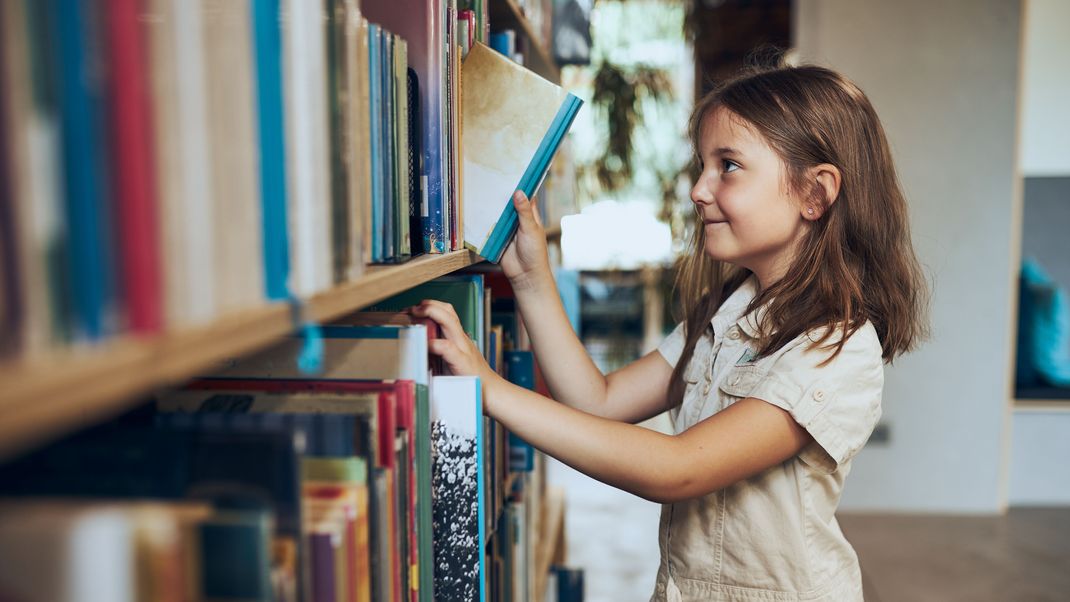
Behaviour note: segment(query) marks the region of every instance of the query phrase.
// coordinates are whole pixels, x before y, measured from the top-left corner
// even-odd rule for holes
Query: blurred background
[[[563,220],[563,265],[580,272],[584,341],[607,370],[653,349],[672,325],[664,293],[690,210],[684,176],[688,106],[712,82],[781,48],[790,62],[811,62],[843,72],[866,92],[882,119],[909,204],[914,245],[932,286],[932,339],[887,369],[882,422],[855,461],[841,504],[842,526],[860,553],[869,600],[1063,600],[1070,582],[1070,340],[1070,134],[1070,4],[1059,0],[902,2],[844,0],[637,2],[596,1],[590,11],[593,45],[590,66],[565,68],[563,79],[595,101],[576,126],[581,213]],[[571,562],[587,567],[588,595],[597,600],[643,600],[656,571],[656,506],[593,484],[559,465],[550,475],[570,485],[567,538]],[[630,130],[632,149],[621,150],[612,132]],[[614,528],[625,514],[633,528]]]
[[[62,555],[21,553],[44,530],[56,535],[33,550],[66,550],[86,523],[101,542],[156,540],[153,528],[133,535],[114,515],[98,523],[51,521],[68,507],[47,506],[26,529],[18,513],[37,503],[8,500],[7,468],[35,473],[34,458],[99,425],[141,420],[151,412],[146,396],[298,334],[306,351],[319,341],[315,322],[329,323],[443,275],[478,291],[470,308],[487,336],[503,315],[511,351],[530,354],[509,284],[468,250],[456,230],[460,186],[447,164],[459,159],[460,55],[479,39],[585,101],[539,195],[557,281],[574,328],[600,369],[610,373],[654,349],[674,326],[673,270],[693,226],[687,121],[695,101],[720,80],[755,62],[815,63],[840,71],[866,91],[883,123],[910,208],[913,243],[931,287],[931,340],[886,369],[882,420],[853,464],[837,518],[861,559],[867,601],[1055,601],[1070,597],[1070,0],[405,0],[0,0],[0,427],[0,601],[181,599],[137,590],[121,572],[124,598],[46,590],[19,598],[3,589],[8,583],[79,583],[82,566]],[[561,600],[647,601],[657,571],[659,506],[598,483],[549,458],[497,482],[499,513],[518,522],[534,540],[501,545],[526,550],[525,571],[560,564]],[[379,150],[364,134],[380,121],[394,128],[393,175],[394,223],[374,230],[343,215],[359,233],[338,248],[334,209],[359,203],[337,192],[383,176],[346,148]],[[343,30],[408,42],[408,61],[378,65],[392,108],[368,121],[369,90],[348,110],[328,103],[345,97],[342,71],[328,72],[328,51],[366,59],[352,81],[371,82],[367,58],[325,30],[341,21]],[[290,238],[293,272],[271,284],[270,227],[256,211],[282,188],[291,195]],[[190,577],[147,565],[120,544],[99,554],[131,574],[148,572],[158,584]],[[295,552],[265,551],[270,511],[256,509],[260,572],[286,565],[295,580]],[[220,519],[214,507],[189,520],[182,501],[155,523],[157,508],[135,512],[138,526]],[[402,137],[403,106],[434,114],[442,130]],[[433,27],[444,14],[459,27],[435,51]],[[432,96],[401,99],[419,71]],[[145,234],[156,216],[126,210],[158,202],[162,229]],[[172,474],[165,468],[130,477],[140,488]],[[108,201],[139,191],[149,194],[112,214]],[[428,219],[428,202],[440,229],[425,240],[416,232]],[[168,532],[165,559],[176,562],[181,536]],[[138,85],[153,102],[121,104]],[[268,164],[285,139],[290,164]],[[101,195],[100,205],[72,199],[85,189]],[[359,210],[383,203],[367,186]],[[159,189],[135,176],[158,167]],[[67,483],[46,482],[49,494],[68,495]],[[75,555],[93,570],[97,549]],[[668,433],[665,415],[643,425]],[[92,254],[118,239],[115,257]],[[525,386],[540,387],[533,359]],[[427,48],[439,65],[416,64]],[[79,38],[78,31],[107,31],[99,39]],[[101,106],[84,106],[75,100],[82,92]],[[273,72],[252,59],[274,56]],[[243,457],[237,473],[260,462]],[[383,372],[367,379],[407,378]],[[155,141],[137,138],[155,127]]]

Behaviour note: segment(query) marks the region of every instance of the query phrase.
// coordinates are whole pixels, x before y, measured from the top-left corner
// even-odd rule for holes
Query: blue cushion
[[[1070,387],[1070,298],[1065,290],[1058,286],[1034,259],[1028,258],[1023,262],[1019,290],[1020,295],[1018,347],[1016,359],[1017,368],[1016,383],[1019,387],[1042,385],[1061,387]]]

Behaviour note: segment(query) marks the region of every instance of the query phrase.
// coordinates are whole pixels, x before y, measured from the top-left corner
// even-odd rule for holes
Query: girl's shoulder
[[[883,348],[878,334],[872,322],[867,321],[850,334],[842,323],[833,327],[825,326],[811,329],[806,331],[766,358],[770,367],[775,365],[783,368],[793,364],[827,374],[840,371],[877,370],[883,367]]]

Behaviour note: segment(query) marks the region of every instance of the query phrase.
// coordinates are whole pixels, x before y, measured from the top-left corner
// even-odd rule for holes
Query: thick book
[[[460,320],[463,329],[477,344],[482,353],[485,346],[484,333],[484,293],[483,276],[479,274],[448,275],[422,284],[374,305],[370,309],[374,311],[402,311],[409,307],[417,305],[426,299],[433,299],[452,304]]]
[[[7,125],[9,118],[8,101],[5,94],[0,94],[0,359],[19,350],[23,336],[22,311],[22,293],[20,286],[16,239],[20,234],[16,229],[14,186],[9,158],[8,143],[10,136]],[[0,87],[6,87],[6,47],[0,42]],[[0,10],[0,32],[4,31],[6,16],[4,12]]]
[[[19,292],[19,307],[8,307],[7,311],[21,321],[18,353],[25,357],[39,353],[67,330],[62,325],[70,313],[60,308],[69,295],[64,294],[62,271],[56,269],[66,255],[61,192],[55,185],[60,173],[58,132],[59,120],[57,100],[46,91],[52,91],[53,61],[46,60],[52,46],[47,34],[50,29],[40,16],[48,14],[43,3],[8,2],[0,4],[0,44],[3,48],[3,59],[0,63],[0,88],[5,89],[4,116],[6,134],[0,140],[7,150],[8,166],[5,182],[10,186],[11,217],[3,217],[8,221],[0,230],[9,227],[18,234],[6,235],[4,255],[8,260],[16,258],[18,282],[10,285]]]
[[[347,168],[348,125],[346,121],[350,96],[350,82],[348,76],[348,63],[358,58],[347,53],[346,43],[347,7],[344,2],[327,1],[327,14],[329,26],[327,30],[328,96],[330,138],[329,142],[332,185],[331,214],[332,268],[332,282],[339,283],[347,281],[351,264],[352,237],[350,209],[350,197],[351,175]],[[352,3],[348,8],[356,9]]]
[[[161,330],[162,318],[156,184],[152,153],[151,110],[148,95],[148,58],[139,11],[141,6],[134,0],[114,0],[106,5],[107,54],[111,70],[109,81],[111,129],[114,157],[112,165],[116,206],[121,291],[126,300],[127,326],[138,334]]]
[[[282,30],[286,156],[287,166],[288,202],[291,266],[291,289],[304,298],[331,286],[332,255],[330,226],[331,194],[327,100],[326,18],[323,4],[290,0],[282,0]]]
[[[208,105],[202,8],[199,2],[176,3],[166,0],[149,0],[143,17],[150,58],[149,80],[151,86],[155,169],[157,178],[158,217],[161,225],[160,235],[162,275],[164,323],[171,328],[181,328],[206,322],[215,316],[216,289],[213,209],[212,164],[209,149]]]
[[[480,380],[475,377],[441,376],[433,378],[431,392],[432,432],[432,482],[434,545],[434,598],[444,600],[486,600],[484,545],[487,537],[484,471],[485,453],[483,410]]]
[[[462,121],[462,139],[464,184],[462,196],[466,211],[464,230],[465,245],[489,261],[497,263],[517,228],[517,216],[511,200],[513,192],[520,189],[530,198],[535,195],[555,153],[582,105],[580,99],[478,42],[467,55],[462,72],[462,94],[464,98]]]
[[[109,163],[110,153],[101,151],[109,148],[105,130],[106,80],[104,70],[94,67],[104,64],[103,33],[92,5],[67,0],[43,2],[53,44],[52,52],[58,60],[57,79],[61,125],[63,185],[69,240],[67,248],[74,310],[73,331],[74,337],[95,342],[115,332],[119,312],[114,263],[114,208],[112,201]]]
[[[290,296],[289,285],[290,260],[287,226],[287,181],[285,147],[282,66],[282,45],[279,21],[280,0],[255,0],[251,5],[255,60],[256,92],[259,133],[259,163],[263,256],[265,275],[265,297],[270,300],[284,300]]]
[[[532,351],[509,351],[505,354],[506,373],[507,379],[512,383],[532,391],[536,391],[536,371],[534,355]],[[512,471],[530,472],[534,471],[534,464],[535,452],[533,447],[515,434],[509,433],[509,464]]]

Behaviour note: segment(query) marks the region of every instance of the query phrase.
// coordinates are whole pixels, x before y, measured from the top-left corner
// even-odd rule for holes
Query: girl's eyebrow
[[[729,147],[721,147],[716,149],[713,154],[717,156],[737,155],[741,154],[737,149]]]

